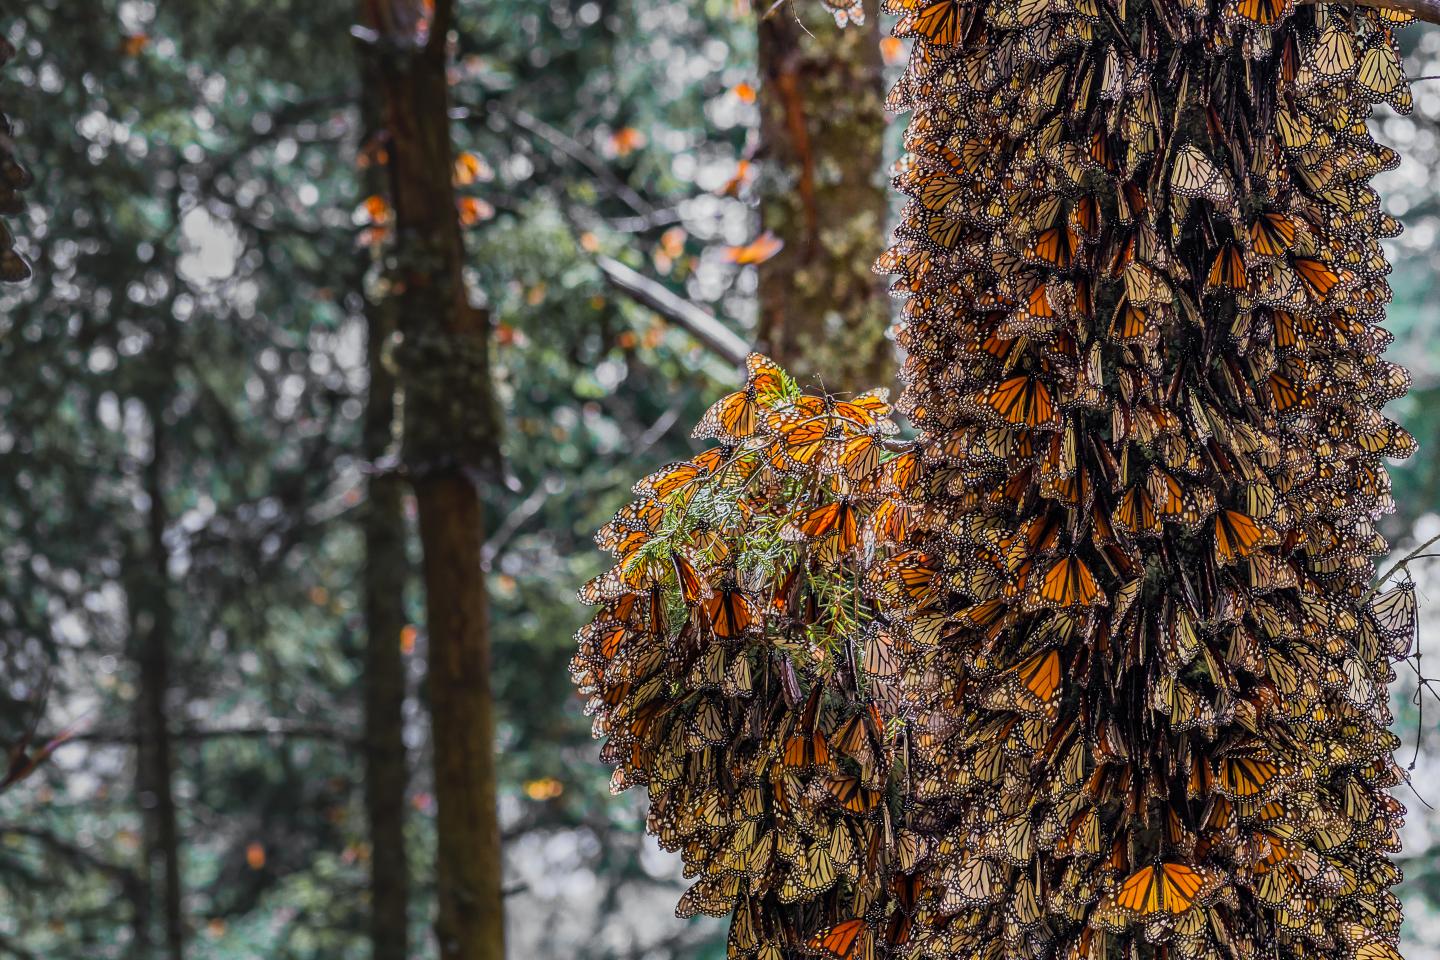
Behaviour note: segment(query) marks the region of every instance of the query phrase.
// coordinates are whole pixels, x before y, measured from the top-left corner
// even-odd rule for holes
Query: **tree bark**
[[[138,670],[136,713],[137,730],[136,789],[143,825],[145,904],[136,919],[144,934],[139,949],[153,941],[154,906],[158,901],[163,927],[164,955],[171,960],[183,960],[184,934],[177,812],[173,789],[173,755],[169,725],[170,655],[174,629],[174,613],[169,592],[168,551],[164,541],[167,519],[164,478],[166,451],[162,401],[150,396],[145,402],[151,433],[150,458],[144,469],[143,484],[149,501],[146,527],[133,554],[127,591],[131,640]]]
[[[407,623],[404,592],[409,576],[404,508],[404,479],[392,471],[374,473],[367,483],[367,502],[361,521],[365,545],[364,581],[366,633],[363,673],[364,703],[365,802],[370,840],[370,935],[372,960],[406,960],[408,953],[409,864],[405,836],[405,796],[408,784],[408,764],[403,735],[406,676],[400,637]],[[368,391],[362,450],[372,465],[385,459],[392,445],[396,412],[396,377],[385,357],[386,345],[396,330],[397,318],[393,300],[366,297]],[[362,103],[367,143],[382,128],[378,98],[379,76],[369,58],[362,58]],[[372,164],[364,176],[365,196],[385,192],[384,170]]]
[[[818,2],[774,7],[769,0],[753,0],[759,15],[760,108],[760,207],[762,227],[785,242],[779,253],[759,266],[760,347],[801,377],[823,372],[829,389],[852,389],[887,383],[894,375],[893,349],[885,336],[891,319],[884,284],[870,268],[884,246],[888,204],[883,175],[884,97],[878,2],[865,0],[866,23],[839,29]]]
[[[455,201],[445,45],[453,11],[452,0],[437,0],[423,44],[417,38],[424,10],[419,0],[372,0],[367,5],[368,24],[379,37],[375,45],[384,91],[390,197],[395,219],[392,287],[402,341],[396,352],[404,398],[404,462],[414,484],[423,552],[429,655],[427,687],[431,713],[437,819],[437,939],[442,960],[504,960],[500,835],[497,821],[493,710],[489,688],[490,648],[487,594],[481,559],[484,534],[478,481],[498,469],[498,422],[489,369],[488,315],[470,304],[462,273],[465,252]]]

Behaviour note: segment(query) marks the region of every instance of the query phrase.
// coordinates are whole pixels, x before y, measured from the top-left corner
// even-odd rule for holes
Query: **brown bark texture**
[[[406,960],[408,954],[409,864],[405,839],[405,795],[408,783],[408,765],[403,733],[406,678],[400,638],[407,621],[403,591],[409,576],[404,508],[404,479],[393,471],[378,471],[368,480],[367,501],[361,521],[365,547],[364,585],[366,633],[363,672],[364,704],[365,801],[370,841],[370,936],[372,960]],[[368,391],[363,437],[364,455],[371,464],[382,461],[390,451],[395,426],[397,378],[385,355],[386,345],[396,331],[397,314],[391,299],[366,296]],[[381,128],[379,96],[380,76],[371,57],[362,58],[362,110],[368,144]],[[384,169],[371,165],[363,181],[366,197],[386,190]]]
[[[470,304],[462,273],[465,253],[452,184],[454,152],[451,136],[445,47],[454,8],[449,0],[436,2],[427,30],[416,30],[425,13],[417,0],[370,0],[365,9],[380,75],[394,234],[390,280],[400,339],[396,354],[404,405],[403,459],[415,490],[423,555],[429,659],[427,685],[431,716],[437,820],[437,939],[442,960],[504,960],[500,838],[497,819],[493,705],[489,688],[490,646],[485,580],[481,560],[483,513],[478,482],[498,467],[498,418],[493,397],[488,354],[488,315]]]
[[[884,246],[888,205],[883,172],[884,99],[878,0],[865,0],[866,23],[839,29],[820,3],[773,5],[767,0],[754,0],[759,14],[761,225],[785,243],[779,254],[759,265],[759,347],[803,379],[823,370],[830,390],[846,390],[887,383],[894,374],[893,346],[885,337],[891,319],[884,284],[870,268]]]

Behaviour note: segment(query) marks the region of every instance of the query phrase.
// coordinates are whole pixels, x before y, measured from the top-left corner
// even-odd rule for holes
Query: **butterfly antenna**
[[[816,39],[814,34],[807,28],[801,20],[794,4],[792,4],[791,7],[792,16],[794,17],[796,25],[805,33],[813,39]]]

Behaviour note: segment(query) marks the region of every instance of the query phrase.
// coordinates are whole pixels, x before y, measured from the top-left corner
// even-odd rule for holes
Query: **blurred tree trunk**
[[[878,2],[865,0],[866,23],[839,29],[820,3],[773,5],[771,0],[753,0],[759,16],[761,225],[785,243],[781,252],[759,266],[759,344],[776,359],[801,377],[824,371],[831,389],[852,389],[888,383],[894,374],[893,349],[885,334],[891,320],[884,283],[870,268],[884,246],[888,204],[883,171],[884,97]]]
[[[498,468],[498,422],[489,370],[488,315],[470,304],[462,273],[465,252],[455,201],[445,44],[453,13],[453,0],[436,0],[428,30],[417,30],[425,18],[422,0],[372,0],[366,5],[367,23],[379,35],[374,47],[383,88],[390,194],[395,227],[393,294],[402,341],[396,352],[404,398],[404,460],[415,490],[423,554],[429,656],[427,686],[431,713],[437,819],[437,939],[442,960],[503,960],[504,940],[492,698],[489,690],[490,646],[486,585],[480,557],[484,539],[478,482]]]
[[[404,479],[386,467],[370,475],[362,524],[365,546],[364,588],[366,629],[364,675],[365,799],[370,841],[370,934],[373,960],[406,960],[408,952],[409,865],[405,840],[405,795],[408,784],[407,756],[403,736],[406,675],[400,637],[407,623],[404,592],[409,578],[404,507]],[[373,465],[381,462],[391,450],[396,412],[396,377],[385,357],[386,345],[396,330],[397,317],[393,298],[370,297],[364,289],[363,269],[359,286],[365,298],[369,384],[363,438],[364,457]],[[383,127],[379,99],[380,75],[368,57],[362,59],[362,108],[367,146]],[[385,169],[372,163],[363,177],[365,197],[385,193]]]
[[[168,549],[163,538],[167,527],[165,470],[166,448],[163,398],[152,394],[144,398],[151,436],[150,457],[143,471],[143,484],[148,503],[146,526],[128,561],[127,598],[130,638],[138,671],[136,710],[137,743],[136,791],[142,817],[144,904],[136,918],[138,949],[148,953],[157,904],[163,925],[164,955],[171,960],[182,960],[184,937],[177,814],[173,788],[172,740],[168,721],[174,615],[169,589]]]

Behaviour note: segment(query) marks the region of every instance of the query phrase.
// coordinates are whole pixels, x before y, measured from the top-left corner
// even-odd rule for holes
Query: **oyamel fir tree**
[[[910,199],[882,269],[899,277],[905,392],[899,406],[920,436],[898,444],[883,396],[809,396],[764,358],[751,357],[746,387],[718,402],[696,432],[716,445],[641,481],[635,501],[598,535],[618,565],[581,592],[601,610],[581,633],[574,668],[619,787],[648,787],[651,829],[696,878],[679,912],[730,916],[734,957],[1123,958],[1395,958],[1400,919],[1393,854],[1402,816],[1385,693],[1414,630],[1413,591],[1373,592],[1373,557],[1386,548],[1373,523],[1392,507],[1383,459],[1411,454],[1414,441],[1378,411],[1407,388],[1407,375],[1383,359],[1387,264],[1378,244],[1397,230],[1366,181],[1397,162],[1365,129],[1372,104],[1410,105],[1392,30],[1404,17],[1376,9],[1262,0],[892,0],[912,57],[890,105],[912,111],[896,186]]]

